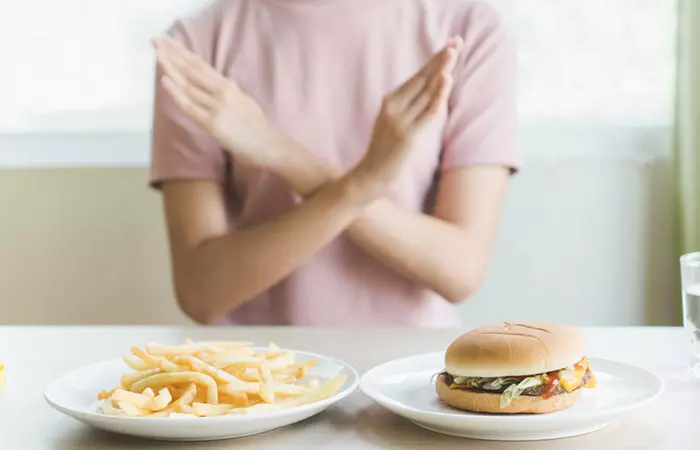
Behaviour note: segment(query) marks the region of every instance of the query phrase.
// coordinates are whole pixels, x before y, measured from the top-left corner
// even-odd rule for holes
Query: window
[[[153,87],[153,55],[148,38],[162,32],[175,17],[202,6],[203,0],[25,0],[4,3],[0,8],[0,53],[4,58],[0,81],[0,133],[148,133]],[[668,128],[672,124],[675,68],[676,0],[493,0],[494,4],[503,10],[517,36],[520,56],[520,116],[525,132],[544,136],[550,130],[606,128],[610,129]],[[147,148],[138,149],[137,163],[147,159]]]
[[[676,32],[677,0],[510,0],[506,8],[518,41],[520,65],[520,114],[525,122],[568,121],[616,124],[629,126],[650,125],[670,125],[673,121],[673,113],[676,55]]]
[[[6,59],[0,78],[0,131],[18,132],[25,131],[143,131],[147,126],[153,80],[153,56],[148,39],[165,29],[174,17],[202,4],[200,0],[24,0],[20,2],[9,2],[0,7],[0,52]]]

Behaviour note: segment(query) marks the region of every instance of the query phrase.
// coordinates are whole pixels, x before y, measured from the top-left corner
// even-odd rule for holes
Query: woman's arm
[[[350,179],[344,179],[326,185],[316,194],[291,212],[255,227],[234,231],[229,230],[222,187],[217,183],[209,181],[180,181],[164,183],[163,190],[165,212],[171,250],[172,266],[176,296],[183,310],[191,317],[201,323],[213,323],[229,311],[278,282],[338,235],[359,215],[372,196],[370,192],[354,185]]]
[[[494,166],[475,166],[467,168],[454,169],[443,173],[433,216],[407,210],[388,200],[380,200],[371,205],[349,228],[350,238],[386,265],[407,278],[433,290],[451,302],[464,300],[478,288],[485,272],[498,222],[509,175],[506,168]]]
[[[215,182],[170,181],[164,184],[163,191],[173,264],[173,272],[177,297],[184,311],[200,322],[210,323],[278,282],[338,235],[372,202],[381,196],[400,171],[416,137],[433,117],[439,106],[445,102],[451,86],[450,70],[456,57],[455,47],[451,43],[422,71],[386,98],[376,122],[368,151],[359,164],[345,176],[335,180],[326,179],[304,203],[285,215],[243,230],[229,230],[224,195]],[[217,138],[238,150],[236,156],[247,163],[272,165],[289,160],[287,175],[309,174],[306,169],[295,173],[294,159],[270,152],[284,150],[273,144],[275,133],[268,135],[261,115],[253,103],[232,84],[224,84],[211,69],[200,65],[198,61],[186,61],[187,55],[181,55],[181,60],[160,59],[167,76],[163,84],[178,105],[201,126]],[[248,133],[231,133],[231,128],[218,126],[230,122],[236,123]],[[187,73],[200,69],[202,75],[196,84],[188,82]],[[171,67],[170,63],[182,65],[182,73]],[[226,99],[225,105],[220,105],[219,99]],[[223,108],[233,103],[235,108]]]
[[[433,215],[406,210],[388,199],[380,199],[371,204],[348,228],[349,237],[365,250],[397,273],[438,293],[449,301],[456,302],[465,299],[478,288],[484,275],[498,223],[509,177],[509,169],[498,166],[473,166],[445,171],[441,176]],[[288,139],[280,139],[278,144],[285,149],[285,157],[276,159],[274,171],[303,196],[309,195],[341,175],[341,171]]]

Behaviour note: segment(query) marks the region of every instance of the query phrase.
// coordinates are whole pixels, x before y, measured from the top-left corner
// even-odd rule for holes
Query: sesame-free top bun
[[[562,324],[530,322],[510,323],[506,322],[474,329],[458,337],[448,348],[445,355],[445,371],[454,376],[483,377],[524,376],[559,370],[576,363],[585,356],[585,342],[583,337],[574,327]]]
[[[518,414],[524,413],[543,414],[563,410],[575,404],[581,396],[581,388],[569,393],[558,394],[546,399],[539,396],[530,396],[522,395],[513,399],[509,405],[504,408],[500,407],[501,394],[461,389],[451,389],[447,383],[445,375],[441,375],[437,380],[436,389],[439,397],[448,404],[459,409],[485,413]]]

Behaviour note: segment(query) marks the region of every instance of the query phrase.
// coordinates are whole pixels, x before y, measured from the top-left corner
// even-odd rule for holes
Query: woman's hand
[[[182,44],[168,37],[154,39],[159,64],[164,74],[160,81],[176,103],[188,116],[241,161],[252,165],[267,166],[273,157],[272,153],[276,147],[275,142],[279,137],[277,132],[270,124],[258,104],[248,95],[242,91],[234,81],[224,77],[199,57],[185,48]]]
[[[446,46],[439,52],[417,73],[396,90],[384,98],[380,112],[375,123],[371,141],[367,153],[350,175],[361,183],[368,183],[375,186],[381,193],[394,181],[416,140],[446,100],[453,84],[451,72],[454,67],[457,56],[463,45],[461,38],[456,37],[449,40]]]

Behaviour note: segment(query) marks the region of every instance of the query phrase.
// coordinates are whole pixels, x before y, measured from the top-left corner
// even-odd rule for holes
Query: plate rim
[[[444,351],[434,351],[401,357],[376,365],[363,373],[360,378],[359,388],[370,399],[395,413],[397,412],[390,409],[387,405],[402,411],[433,418],[446,418],[469,421],[491,422],[500,420],[517,421],[539,421],[544,417],[552,421],[571,421],[572,417],[559,415],[555,412],[548,414],[536,414],[532,415],[526,414],[502,415],[472,413],[463,415],[459,410],[453,411],[429,411],[404,404],[380,392],[368,388],[369,378],[373,373],[385,366],[414,358],[444,356]],[[578,418],[582,420],[589,420],[593,418],[604,420],[637,409],[658,399],[665,391],[666,383],[656,372],[636,365],[612,359],[591,356],[587,357],[592,364],[596,361],[620,365],[644,372],[657,382],[656,391],[648,398],[623,406],[615,407],[600,411],[583,414]]]
[[[123,362],[121,358],[114,358],[85,365],[66,372],[53,379],[44,389],[44,399],[51,407],[59,412],[80,420],[93,418],[97,420],[122,424],[147,422],[154,423],[158,421],[163,423],[180,422],[189,422],[200,423],[204,420],[211,424],[215,422],[229,423],[234,422],[240,423],[253,422],[263,418],[280,418],[297,413],[301,414],[320,408],[321,411],[345,398],[354,392],[359,386],[361,377],[358,371],[350,364],[337,358],[309,351],[284,348],[280,351],[286,351],[337,364],[343,367],[343,371],[348,371],[350,384],[343,387],[331,397],[315,402],[274,411],[267,412],[263,415],[256,414],[252,415],[226,415],[207,417],[132,417],[112,416],[99,413],[95,411],[82,411],[67,407],[51,399],[50,391],[54,389],[64,379],[78,372],[101,365],[112,364]],[[264,346],[253,346],[252,349],[268,349]],[[124,363],[125,371],[129,369]]]

